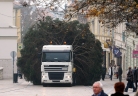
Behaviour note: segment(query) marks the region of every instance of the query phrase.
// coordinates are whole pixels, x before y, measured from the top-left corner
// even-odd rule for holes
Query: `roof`
[[[43,48],[43,50],[72,50],[72,45],[44,45]]]

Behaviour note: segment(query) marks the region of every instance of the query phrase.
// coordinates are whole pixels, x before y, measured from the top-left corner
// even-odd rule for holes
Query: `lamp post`
[[[13,60],[13,83],[16,83],[14,79],[14,60],[16,56],[16,52],[14,51],[13,50],[10,54]]]

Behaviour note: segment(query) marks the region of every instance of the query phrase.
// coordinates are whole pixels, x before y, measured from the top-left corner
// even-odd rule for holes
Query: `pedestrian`
[[[118,76],[120,83],[122,80],[122,67],[120,66],[118,66]]]
[[[117,79],[118,79],[118,68],[115,64],[113,70],[114,68],[114,74]]]
[[[118,82],[114,84],[115,93],[113,94],[110,95],[112,96],[130,96],[128,95],[124,95],[125,84],[122,82]]]
[[[110,78],[110,80],[112,80],[113,72],[113,68],[111,64],[108,71]]]
[[[101,82],[99,81],[98,81],[94,83],[92,87],[93,89],[94,94],[91,96],[108,96],[105,92],[104,94],[103,87],[103,86]]]
[[[129,70],[127,74],[127,82],[128,80],[127,85],[125,89],[125,92],[129,91],[128,90],[128,88],[133,88],[133,92],[137,91],[136,90],[135,86],[134,88],[133,79],[133,74],[130,66],[129,69]]]
[[[21,79],[22,79],[22,75],[21,70],[18,70],[18,75],[20,78]]]
[[[103,64],[102,66],[102,80],[104,81],[106,73],[106,68]]]
[[[132,71],[133,74],[133,76],[136,69],[136,66],[135,66]]]
[[[132,70],[134,83],[135,83],[136,77],[135,79],[135,75],[136,65]]]
[[[137,89],[138,77],[138,68],[136,68],[134,72],[134,81],[136,89]]]

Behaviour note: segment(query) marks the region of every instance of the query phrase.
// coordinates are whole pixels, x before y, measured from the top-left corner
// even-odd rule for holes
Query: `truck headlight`
[[[42,78],[47,78],[47,76],[42,76]]]
[[[67,77],[66,75],[66,78],[70,78],[72,77],[68,75]]]

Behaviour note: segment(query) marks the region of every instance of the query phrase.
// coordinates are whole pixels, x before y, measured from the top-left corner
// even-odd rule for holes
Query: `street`
[[[27,82],[23,79],[18,79],[18,83],[13,83],[12,79],[3,79],[5,80],[0,80],[0,96],[91,96],[93,94],[92,89],[92,87],[90,86],[75,86],[71,87],[63,86],[55,86],[51,85],[53,86],[44,87],[41,85],[33,85],[32,83],[28,82]],[[103,84],[104,91],[109,95],[109,94],[114,93],[114,83],[118,81],[118,80],[114,78],[112,81],[108,79],[105,79],[105,81],[101,81]],[[135,92],[132,92],[132,88],[131,90],[130,88],[126,94],[129,94],[129,96],[134,96]],[[126,85],[126,82],[124,78],[123,83],[124,81]]]

